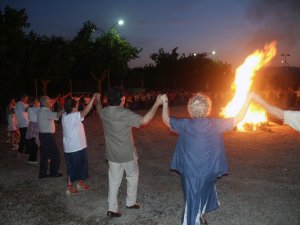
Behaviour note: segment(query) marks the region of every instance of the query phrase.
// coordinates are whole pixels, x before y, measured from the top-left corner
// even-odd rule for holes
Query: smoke
[[[250,47],[256,47],[261,46],[270,41],[275,40],[278,42],[282,49],[289,51],[293,49],[298,43],[300,39],[300,0],[250,0],[248,5],[247,12],[247,18],[258,27],[252,39],[249,43]]]

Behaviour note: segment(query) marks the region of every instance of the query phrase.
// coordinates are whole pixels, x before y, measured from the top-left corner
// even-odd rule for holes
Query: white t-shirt
[[[284,111],[284,123],[298,131],[300,131],[300,112],[298,111]]]
[[[83,149],[87,147],[86,138],[84,128],[82,122],[84,118],[81,118],[80,113],[81,112],[75,112],[68,114],[64,113],[62,117],[63,138],[64,152],[69,153],[75,152]]]

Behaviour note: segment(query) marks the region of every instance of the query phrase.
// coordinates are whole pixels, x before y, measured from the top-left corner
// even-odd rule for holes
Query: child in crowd
[[[19,136],[20,138],[19,131],[17,125],[17,121],[15,113],[14,108],[11,108],[8,117],[8,128],[7,126],[8,131],[10,134],[10,143],[12,147],[12,150],[17,150],[19,146],[18,147]]]
[[[11,98],[8,105],[7,105],[5,110],[6,116],[6,122],[9,123],[8,120],[9,114],[10,116],[11,109],[15,107],[16,103],[14,98]],[[7,129],[7,138],[6,143],[11,143],[11,134]]]

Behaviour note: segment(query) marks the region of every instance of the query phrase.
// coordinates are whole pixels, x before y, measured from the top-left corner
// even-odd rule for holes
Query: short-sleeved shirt
[[[38,112],[38,120],[39,132],[42,133],[55,133],[55,125],[54,120],[58,120],[59,119],[56,112],[52,112],[49,108],[45,107],[41,107],[39,111]]]
[[[37,115],[40,108],[38,107],[29,107],[28,110],[28,115],[29,121],[33,122],[37,122]]]
[[[86,137],[84,127],[82,123],[83,119],[85,118],[81,118],[80,112],[75,112],[68,114],[64,113],[62,117],[63,138],[63,140],[64,152],[69,153],[75,152],[83,149],[87,147]]]
[[[228,169],[227,161],[224,148],[224,144],[223,133],[233,129],[233,119],[231,118],[226,119],[212,118],[198,118],[190,119],[184,118],[182,119],[170,118],[170,126],[172,130],[176,131],[179,135],[175,150],[171,164],[171,169],[177,171],[183,175],[193,177],[202,177],[213,174],[217,174],[219,175],[226,174]]]
[[[284,111],[284,123],[298,131],[300,131],[300,112],[298,111]]]
[[[141,121],[141,116],[129,110],[119,106],[107,106],[109,107],[101,108],[98,107],[98,111],[103,124],[105,139],[106,158],[108,161],[120,163],[128,162],[134,160],[137,156],[132,134],[132,127],[139,128]]]
[[[28,106],[28,105],[23,103],[22,101],[18,101],[16,104],[15,108],[15,112],[18,124],[19,129],[20,128],[23,128],[28,127],[29,122],[28,118],[28,114],[26,110],[26,109]]]

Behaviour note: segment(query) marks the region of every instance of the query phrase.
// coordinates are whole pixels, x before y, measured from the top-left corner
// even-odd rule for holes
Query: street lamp
[[[117,25],[121,26],[125,23],[124,22],[123,20],[118,20],[117,22],[112,25],[108,31],[110,31]],[[110,88],[110,67],[107,72],[107,77],[108,91]],[[98,27],[95,27],[97,28],[92,30],[94,31],[99,30],[101,31],[103,35],[107,35],[107,33],[102,29]]]
[[[212,50],[214,51],[209,52],[205,52],[203,53],[207,56],[211,55],[215,55],[216,53],[216,51]],[[193,56],[197,56],[197,53],[193,53]]]
[[[214,51],[209,52],[205,52],[205,53],[207,56],[211,55],[215,55],[216,53],[216,51],[212,50]]]
[[[113,29],[116,25],[122,26],[124,23],[124,21],[123,20],[119,20],[119,21],[115,23],[110,27],[109,31]],[[105,35],[107,34],[104,30],[99,27],[95,27],[97,28],[92,30],[94,31],[99,30]]]
[[[287,71],[289,65],[287,61],[287,57],[288,57],[291,55],[287,53],[282,53],[281,56],[285,58],[280,62],[284,63],[285,71]]]

